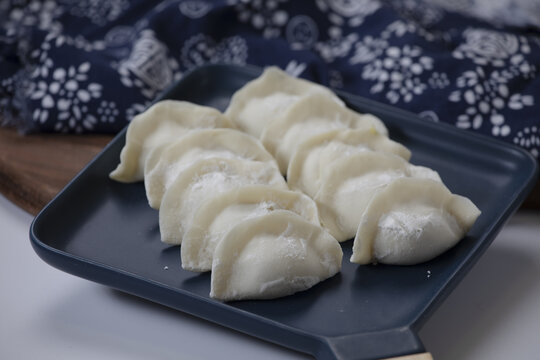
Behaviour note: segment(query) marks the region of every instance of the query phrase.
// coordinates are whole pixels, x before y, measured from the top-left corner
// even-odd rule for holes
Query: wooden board
[[[74,135],[40,134],[22,136],[12,129],[0,128],[0,192],[10,200],[31,214],[35,215],[98,153],[114,137],[110,135],[90,135],[80,136]]]
[[[14,129],[0,128],[0,192],[14,203],[35,216],[41,209],[45,205],[112,139],[113,135],[62,135],[52,134],[20,135]],[[540,185],[537,185],[525,203],[523,207],[540,209]]]

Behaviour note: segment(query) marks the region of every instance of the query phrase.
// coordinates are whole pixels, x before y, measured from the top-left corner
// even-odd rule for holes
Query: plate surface
[[[402,143],[412,151],[412,163],[436,169],[452,192],[469,197],[483,212],[468,234],[456,247],[429,262],[413,266],[359,266],[349,263],[352,241],[342,244],[344,252],[342,272],[307,291],[275,300],[222,303],[209,298],[210,274],[196,274],[181,269],[179,247],[171,247],[159,241],[158,212],[148,207],[143,184],[121,184],[108,179],[108,173],[116,167],[125,139],[125,129],[34,219],[30,233],[33,248],[43,260],[66,272],[116,288],[288,347],[315,355],[319,359],[372,359],[420,352],[424,349],[416,334],[425,319],[450,292],[490,244],[504,223],[517,208],[531,189],[537,176],[536,162],[531,156],[518,148],[484,137],[458,130],[450,126],[422,121],[413,114],[351,95],[339,93],[349,106],[357,111],[373,113],[381,118],[389,129],[391,138]],[[170,89],[162,98],[181,99],[224,110],[233,92],[261,73],[259,69],[221,65],[212,65],[195,70]]]

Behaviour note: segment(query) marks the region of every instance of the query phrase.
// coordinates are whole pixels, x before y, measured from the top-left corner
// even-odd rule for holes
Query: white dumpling
[[[468,198],[453,194],[441,183],[427,179],[402,178],[392,182],[374,197],[362,215],[353,246],[353,252],[350,261],[355,263],[364,264],[380,262],[385,264],[408,265],[419,263],[430,260],[452,247],[461,240],[472,226],[481,212]]]
[[[120,155],[120,162],[116,169],[110,173],[110,178],[122,182],[133,182],[143,180],[145,162],[152,149],[179,138],[186,133],[189,129],[200,128],[233,127],[232,123],[225,116],[215,109],[182,101],[164,100],[153,105],[145,111],[134,118],[129,125],[126,134],[126,141]]]
[[[192,271],[211,271],[214,250],[217,244],[235,225],[247,219],[262,216],[276,210],[288,210],[298,215],[308,222],[320,226],[317,207],[314,201],[305,195],[298,192],[288,191],[261,185],[253,185],[230,190],[212,197],[204,202],[197,210],[189,227],[182,241],[181,254],[183,268]]]
[[[331,99],[337,104],[344,106],[343,102],[332,92],[328,89],[322,86],[309,81],[293,77],[276,67],[270,67],[265,69],[262,75],[256,79],[248,83],[234,94],[231,100],[230,104],[225,113],[242,130],[256,137],[260,137],[265,125],[283,113],[287,108],[301,97],[315,93],[319,93]]]
[[[148,158],[145,165],[145,178],[144,178],[146,193],[151,208],[159,209],[164,192],[182,171],[194,162],[202,159],[215,157],[245,159],[256,161],[266,162],[277,168],[276,162],[257,139],[240,131],[232,129],[205,129],[192,131],[159,151],[153,151]]]
[[[408,161],[411,155],[410,151],[402,145],[392,140],[372,128],[370,129],[338,130],[334,130],[317,135],[310,138],[298,146],[290,161],[287,172],[287,181],[290,188],[302,191],[311,197],[315,196],[320,186],[320,179],[327,169],[328,166],[336,160],[354,153],[370,150],[378,151],[397,155]]]
[[[185,232],[189,226],[198,207],[207,199],[229,189],[243,186],[256,184],[267,185],[286,190],[288,189],[284,179],[276,168],[267,163],[238,159],[216,158],[211,158],[198,161],[188,167],[181,173],[164,193],[159,213],[159,224],[162,242],[175,245],[181,244]]]
[[[225,301],[247,299],[270,299],[284,296],[308,289],[319,282],[331,277],[340,271],[343,251],[337,241],[319,226],[310,223],[290,211],[278,210],[265,215],[243,221],[231,229],[225,237],[218,243],[214,253],[211,278],[211,297]]]
[[[285,175],[290,160],[300,144],[314,136],[333,130],[360,129],[358,128],[368,129],[372,128],[379,133],[387,135],[388,131],[380,119],[370,114],[360,114],[337,104],[325,95],[313,94],[299,100],[294,104],[281,116],[275,119],[266,126],[260,140],[268,151],[275,156],[281,172]]]
[[[325,173],[321,180],[320,188],[314,198],[319,208],[321,224],[340,242],[352,238],[356,232],[361,216],[374,194],[396,178],[405,177],[428,178],[441,182],[439,175],[434,171],[424,167],[412,165],[402,158],[394,155],[371,151],[366,151],[346,156],[326,166]]]

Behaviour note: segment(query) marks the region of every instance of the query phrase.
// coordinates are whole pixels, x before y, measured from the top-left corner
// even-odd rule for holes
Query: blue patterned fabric
[[[519,145],[538,157],[540,150],[540,79],[537,74],[540,63],[540,33],[533,17],[524,18],[522,27],[511,25],[495,25],[467,14],[473,0],[447,1],[383,0],[318,0],[314,1],[264,0],[169,0],[160,2],[117,0],[56,0],[32,1],[13,0],[0,2],[0,96],[1,118],[25,131],[56,132],[117,132],[167,86],[195,67],[210,63],[252,64],[257,66],[278,65],[292,74],[320,82],[326,85],[416,112],[429,121],[440,121]]]

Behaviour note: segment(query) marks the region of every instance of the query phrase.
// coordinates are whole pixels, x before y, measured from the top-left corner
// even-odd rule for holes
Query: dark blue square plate
[[[469,197],[481,209],[482,214],[466,237],[454,248],[430,262],[414,266],[359,266],[349,263],[352,242],[343,243],[344,257],[342,273],[307,291],[276,300],[223,303],[209,298],[210,274],[197,274],[180,269],[180,249],[160,243],[157,212],[147,205],[143,184],[122,184],[109,180],[108,173],[116,167],[125,139],[125,129],[34,219],[30,234],[33,247],[42,260],[64,271],[165,305],[278,344],[312,354],[319,359],[371,359],[423,352],[423,347],[416,334],[422,323],[463,277],[489,245],[505,222],[525,198],[535,182],[537,175],[536,162],[530,155],[516,147],[484,137],[458,130],[450,126],[423,121],[413,114],[348,94],[339,93],[350,107],[361,112],[373,113],[383,119],[389,129],[391,138],[402,143],[412,151],[412,163],[435,168],[453,192]],[[261,73],[260,69],[221,65],[201,67],[187,75],[161,98],[180,99],[224,109],[234,91]]]

